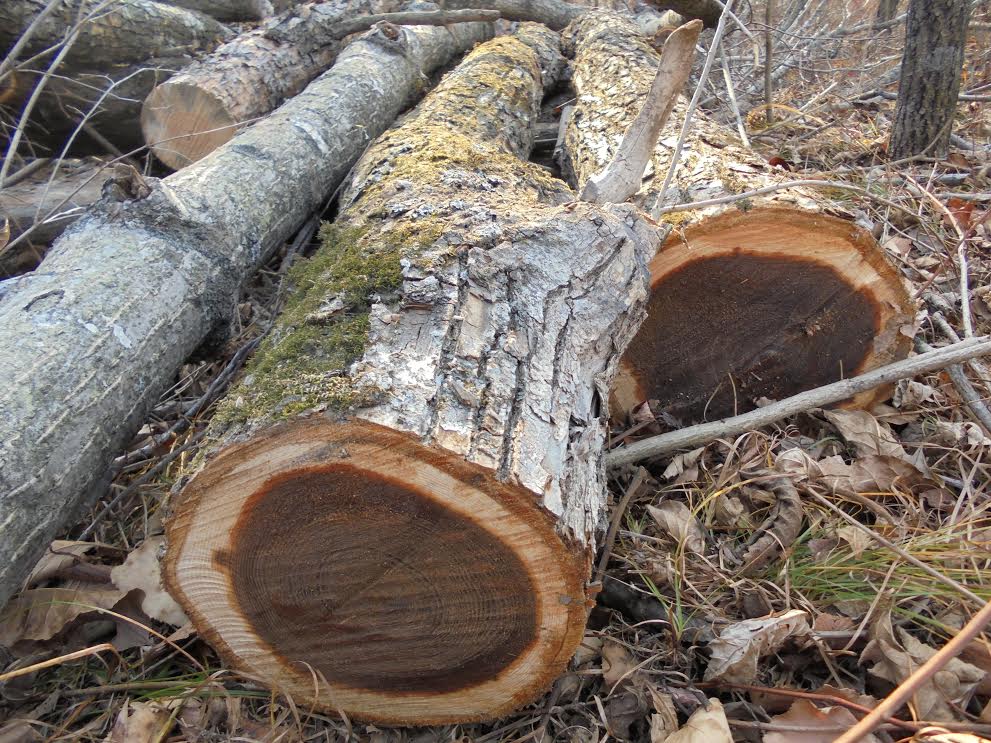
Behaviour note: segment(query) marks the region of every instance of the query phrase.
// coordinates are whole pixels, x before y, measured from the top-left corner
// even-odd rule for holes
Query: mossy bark
[[[527,23],[516,34],[480,45],[415,109],[373,144],[357,164],[341,198],[341,212],[314,258],[295,269],[292,301],[214,418],[206,456],[180,496],[168,528],[167,581],[200,630],[229,661],[313,704],[357,718],[398,725],[492,719],[534,699],[562,672],[582,637],[590,598],[585,584],[607,501],[602,460],[607,413],[605,395],[620,355],[641,320],[648,290],[646,265],[659,237],[632,206],[576,203],[569,187],[526,160],[543,90],[562,70],[556,33]],[[303,565],[333,564],[346,541],[350,572],[372,586],[388,581],[388,593],[351,598],[347,575],[304,583],[292,600],[294,617],[312,610],[341,630],[328,637],[315,628],[304,644],[290,637],[261,642],[264,629],[243,619],[244,594],[273,615],[287,604],[278,580],[267,587],[232,570],[252,552],[241,526],[264,503],[283,515],[277,528],[307,546],[282,557],[287,575]],[[347,653],[369,658],[361,690],[346,683],[355,666],[342,666],[335,646],[348,637]],[[487,639],[482,653],[460,638],[502,636],[507,627],[525,630],[526,639],[502,651]],[[451,575],[466,575],[479,600],[446,590]],[[389,683],[397,668],[431,670],[406,682],[399,695]],[[315,689],[302,664],[313,666],[326,681],[327,694]],[[311,492],[322,498],[315,516],[298,511]],[[506,553],[491,561],[475,549],[491,541]],[[501,580],[491,572],[518,565],[518,578]],[[461,515],[456,522],[438,516],[437,501]],[[309,523],[325,518],[328,529],[309,539]],[[383,471],[389,487],[386,511],[376,510],[383,499]],[[402,621],[390,621],[392,606],[402,606]],[[343,466],[350,474],[346,485],[337,477]],[[416,646],[404,640],[413,625]],[[429,534],[426,545],[408,535]]]
[[[164,180],[150,179],[152,195],[141,201],[101,204],[62,234],[37,272],[0,284],[0,375],[17,382],[0,387],[0,603],[6,600],[57,533],[100,491],[93,489],[190,353],[213,331],[226,325],[239,285],[315,212],[321,209],[372,138],[383,132],[422,91],[424,77],[492,32],[486,24],[462,24],[454,27],[402,29],[395,39],[374,30],[349,45],[332,68],[276,112],[200,162]]]

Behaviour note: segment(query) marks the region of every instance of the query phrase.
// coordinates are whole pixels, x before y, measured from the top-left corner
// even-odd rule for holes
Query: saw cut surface
[[[902,331],[912,323],[913,307],[899,277],[871,236],[846,220],[788,207],[764,207],[724,213],[675,232],[651,263],[651,293],[648,316],[625,353],[612,392],[613,411],[622,414],[646,400],[655,400],[654,414],[666,413],[685,423],[723,418],[755,409],[761,399],[777,400],[857,374],[907,355],[911,339]],[[882,389],[861,394],[847,404],[867,406],[886,392]]]
[[[497,718],[534,699],[563,672],[582,636],[587,611],[585,554],[556,532],[554,517],[536,504],[533,494],[518,485],[498,482],[488,470],[451,453],[422,445],[414,437],[363,421],[340,422],[317,415],[270,427],[247,442],[226,448],[191,480],[166,527],[168,544],[163,573],[169,591],[181,602],[197,629],[229,665],[307,705],[354,718],[390,724],[424,724]]]
[[[395,691],[451,691],[495,677],[533,642],[537,611],[529,575],[517,556],[490,533],[431,497],[396,480],[344,464],[295,472],[273,479],[246,502],[235,529],[237,550],[227,566],[238,605],[259,636],[287,661],[305,661],[327,678],[351,687]]]

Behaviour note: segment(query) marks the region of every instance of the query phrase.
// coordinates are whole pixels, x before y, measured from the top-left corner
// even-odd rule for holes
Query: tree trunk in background
[[[879,0],[873,26],[875,30],[883,27],[894,18],[898,7],[899,0]]]
[[[970,6],[969,0],[910,0],[895,117],[889,142],[888,153],[890,158],[899,159],[924,153],[937,157],[945,156],[957,106]]]
[[[395,10],[399,0],[332,0],[326,3],[302,5],[290,14],[274,19],[262,27],[240,35],[154,89],[144,101],[141,118],[144,140],[161,161],[176,170],[200,159],[235,136],[241,125],[274,110],[332,64],[342,45],[342,39],[334,36],[335,26],[349,16]]]
[[[324,232],[325,246],[296,272],[297,292],[213,421],[212,456],[186,487],[167,527],[166,581],[200,631],[233,664],[310,704],[362,720],[409,725],[488,720],[507,714],[546,691],[568,663],[584,633],[588,603],[585,586],[607,497],[601,463],[606,423],[601,403],[622,349],[637,328],[647,293],[646,261],[657,247],[656,231],[631,206],[578,204],[567,185],[526,161],[544,82],[551,86],[562,66],[556,33],[528,23],[515,34],[479,46],[400,124],[378,140],[361,159],[343,196],[341,217]]]
[[[74,66],[92,69],[108,65],[141,62],[150,58],[174,56],[212,49],[232,34],[228,29],[212,18],[184,9],[149,0],[116,0],[108,4],[95,0],[60,0],[58,7],[38,26],[21,56],[25,57],[48,49],[61,43],[69,30],[82,19],[86,19],[64,60],[65,66],[58,73],[63,74]],[[0,4],[0,57],[12,47],[32,21],[49,4],[44,0],[3,0]]]
[[[31,246],[16,246],[0,253],[0,280],[10,274],[35,268],[48,243],[58,236],[90,206],[100,198],[103,183],[108,176],[103,170],[107,164],[95,158],[85,159],[67,159],[60,162],[53,178],[54,162],[21,181],[0,191],[0,221],[6,216],[10,221],[12,240],[29,230],[28,240]]]
[[[395,40],[376,30],[349,45],[333,68],[273,114],[197,164],[161,181],[151,180],[152,194],[143,200],[103,204],[79,220],[55,244],[38,271],[0,284],[0,378],[8,381],[0,387],[0,604],[4,603],[60,530],[73,523],[79,508],[90,505],[108,465],[140,425],[187,357],[213,330],[226,325],[240,284],[315,212],[319,212],[372,138],[386,129],[422,89],[423,78],[492,33],[490,24],[462,24],[446,28],[401,29]]]
[[[836,211],[834,201],[823,203],[813,192],[786,188],[766,196],[677,212],[663,218],[675,226],[658,256],[651,262],[652,290],[648,318],[624,356],[613,390],[614,410],[620,414],[647,400],[659,401],[653,410],[686,420],[718,417],[753,408],[761,397],[778,399],[906,356],[912,344],[903,331],[915,314],[900,278],[873,237],[850,221],[825,214]],[[596,10],[583,16],[565,32],[565,48],[574,55],[573,71],[576,105],[565,133],[565,165],[580,187],[604,168],[639,111],[660,59],[626,16]],[[650,208],[658,198],[665,205],[719,198],[777,183],[784,179],[765,160],[737,143],[734,133],[695,111],[678,170],[666,195],[660,193],[685,116],[686,103],[679,101],[662,133],[636,202]],[[868,405],[882,392],[873,391],[857,397],[856,404]]]

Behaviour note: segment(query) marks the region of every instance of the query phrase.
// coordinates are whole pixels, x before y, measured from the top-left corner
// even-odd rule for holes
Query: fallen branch
[[[607,167],[587,181],[578,198],[594,203],[622,203],[634,195],[640,188],[642,177],[654,151],[659,136],[690,73],[696,42],[703,27],[702,21],[697,19],[678,27],[666,40],[658,69],[643,106],[625,134]]]
[[[991,603],[985,603],[982,609],[961,629],[959,633],[915,671],[865,717],[837,739],[835,743],[855,743],[864,739],[890,715],[899,709],[914,696],[916,692],[951,660],[961,653],[985,628],[991,620]]]
[[[617,467],[655,457],[684,448],[698,447],[718,438],[734,435],[759,428],[795,414],[841,401],[860,393],[901,379],[935,371],[981,356],[991,354],[991,337],[983,336],[969,339],[876,369],[865,374],[810,390],[738,416],[685,428],[645,439],[607,454],[605,460],[607,467]]]

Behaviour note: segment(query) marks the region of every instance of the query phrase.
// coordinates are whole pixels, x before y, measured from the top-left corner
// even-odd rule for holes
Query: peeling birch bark
[[[563,671],[582,637],[590,601],[585,586],[606,501],[602,462],[608,387],[625,344],[636,330],[647,294],[646,262],[658,243],[655,229],[630,206],[578,203],[565,185],[526,160],[543,90],[562,70],[557,34],[527,23],[516,34],[481,45],[416,109],[363,155],[343,195],[340,220],[324,230],[324,247],[293,275],[297,288],[285,312],[217,413],[206,462],[185,487],[167,528],[166,581],[197,627],[230,663],[311,705],[386,724],[424,724],[493,719],[535,699]]]
[[[96,496],[91,491],[192,351],[214,330],[227,324],[239,285],[315,212],[321,208],[371,139],[386,129],[421,90],[422,78],[492,33],[488,24],[466,24],[444,29],[403,29],[395,40],[374,31],[348,46],[333,68],[265,120],[198,163],[162,181],[151,179],[152,195],[141,201],[103,203],[66,230],[36,272],[0,284],[0,377],[8,382],[0,387],[0,604],[7,600],[54,537]]]
[[[622,413],[647,400],[654,400],[653,412],[687,420],[720,417],[751,409],[762,399],[778,399],[904,358],[910,350],[914,308],[898,274],[870,234],[853,223],[852,217],[810,191],[790,189],[742,203],[702,208],[664,217],[674,228],[651,265],[652,293],[648,319],[625,355],[613,392],[614,409]],[[618,14],[594,10],[582,16],[564,34],[565,49],[573,54],[576,104],[565,138],[565,166],[581,188],[614,157],[656,74],[659,58],[631,21]],[[680,99],[659,141],[634,202],[648,211],[653,205],[693,202],[781,182],[781,176],[752,151],[739,145],[731,133],[696,111],[673,184],[666,195],[658,192],[668,172],[687,104]],[[860,394],[848,404],[867,406],[887,393],[883,388]]]

